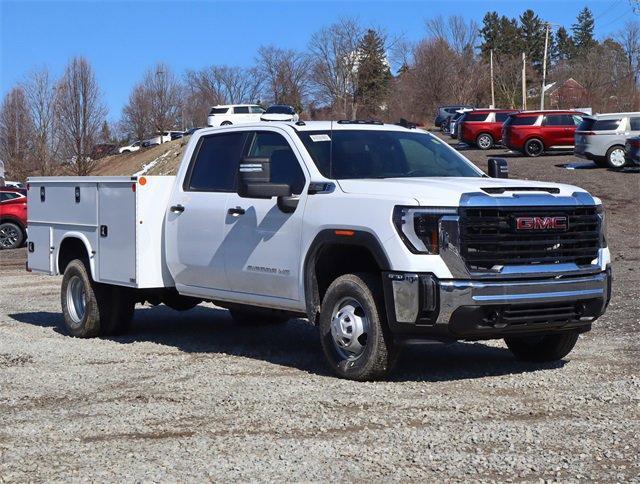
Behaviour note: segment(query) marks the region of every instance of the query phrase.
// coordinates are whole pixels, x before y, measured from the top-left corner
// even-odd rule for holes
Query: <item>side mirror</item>
[[[508,165],[507,160],[500,158],[490,158],[488,161],[488,173],[490,177],[495,178],[508,178]]]
[[[286,197],[292,194],[291,187],[287,184],[271,182],[271,166],[269,158],[254,157],[241,159],[238,169],[238,195],[243,198],[250,198],[269,199],[273,197]]]

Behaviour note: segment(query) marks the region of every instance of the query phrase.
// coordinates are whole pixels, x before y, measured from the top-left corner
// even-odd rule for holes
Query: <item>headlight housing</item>
[[[597,205],[596,209],[598,215],[600,219],[600,244],[603,249],[608,246],[606,237],[607,233],[607,223],[604,210],[603,205]]]
[[[412,253],[419,254],[439,254],[439,222],[442,216],[447,215],[457,215],[457,207],[416,207],[398,206],[394,208],[393,218],[393,222],[401,238],[407,247]]]

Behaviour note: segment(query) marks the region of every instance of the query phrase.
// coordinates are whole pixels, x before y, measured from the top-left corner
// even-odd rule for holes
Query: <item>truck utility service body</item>
[[[256,318],[301,316],[320,326],[321,342],[330,365],[341,377],[367,379],[383,376],[392,366],[398,342],[419,339],[444,341],[504,338],[516,356],[539,360],[562,357],[572,348],[578,333],[589,330],[593,321],[604,312],[610,296],[610,255],[604,237],[604,216],[600,202],[580,188],[561,184],[490,178],[432,134],[397,126],[348,122],[267,123],[198,130],[191,138],[176,176],[31,178],[29,182],[28,269],[38,273],[63,274],[68,267],[79,272],[63,279],[62,303],[68,331],[77,336],[106,335],[118,322],[84,327],[93,293],[99,309],[100,298],[118,306],[146,300],[185,309],[204,299],[229,308],[235,318],[256,311]],[[113,319],[113,309],[104,310],[100,317]]]

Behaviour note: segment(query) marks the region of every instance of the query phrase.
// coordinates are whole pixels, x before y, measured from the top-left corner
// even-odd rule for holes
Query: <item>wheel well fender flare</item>
[[[55,273],[59,275],[61,274],[60,269],[60,257],[61,249],[65,241],[73,239],[78,240],[84,245],[89,265],[92,278],[95,282],[96,278],[96,272],[94,252],[91,247],[91,244],[85,234],[81,232],[72,231],[65,233],[57,246],[55,256]]]
[[[303,267],[303,275],[305,306],[308,318],[312,323],[316,323],[317,316],[320,306],[320,297],[315,268],[321,249],[330,245],[341,245],[366,249],[372,256],[381,271],[391,270],[391,266],[388,257],[379,240],[373,233],[362,230],[355,230],[340,228],[320,230],[311,243],[305,257]],[[350,236],[338,235],[335,231],[346,231],[353,232]]]

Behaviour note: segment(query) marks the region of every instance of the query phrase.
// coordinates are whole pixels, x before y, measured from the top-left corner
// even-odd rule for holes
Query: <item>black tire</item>
[[[221,126],[228,126],[233,124],[229,121],[223,121],[221,124]]]
[[[579,336],[577,332],[570,332],[568,333],[551,334],[542,336],[518,337],[505,338],[505,342],[508,347],[516,358],[523,361],[536,362],[548,362],[560,360],[570,353],[574,347],[577,341]]]
[[[605,163],[607,167],[616,170],[624,168],[628,163],[626,157],[625,159],[624,147],[620,145],[616,145],[609,148],[605,156]],[[621,158],[616,158],[620,155],[621,153]]]
[[[340,377],[352,380],[367,381],[385,378],[392,369],[397,358],[397,353],[392,336],[388,328],[386,321],[380,275],[365,273],[343,275],[334,280],[327,290],[322,301],[319,327],[322,347],[326,358],[332,370]],[[341,301],[357,301],[363,317],[368,318],[368,331],[363,339],[358,339],[363,348],[361,353],[354,357],[348,357],[339,349],[332,333],[332,321],[334,313],[339,316]]]
[[[75,259],[68,264],[64,273],[61,289],[61,303],[64,320],[64,329],[72,336],[82,338],[90,338],[122,333],[129,328],[133,314],[134,305],[133,290],[125,288],[97,283],[92,280],[90,273],[85,262]],[[85,295],[77,298],[75,304],[72,293],[76,293],[74,289]],[[83,306],[83,311],[79,310]],[[84,301],[83,305],[80,300]]]
[[[245,326],[254,326],[280,324],[287,322],[291,318],[283,312],[278,310],[266,308],[259,308],[248,306],[238,306],[229,307],[230,314],[235,323]]]
[[[524,152],[527,156],[532,157],[536,157],[542,155],[544,152],[544,145],[542,141],[536,138],[534,138],[527,141],[524,146]]]
[[[492,136],[488,133],[482,133],[477,136],[476,141],[476,145],[479,149],[484,150],[488,150],[494,147],[494,140]]]
[[[25,239],[25,235],[23,229],[16,223],[7,221],[0,224],[0,250],[5,249],[13,249],[21,247]]]

